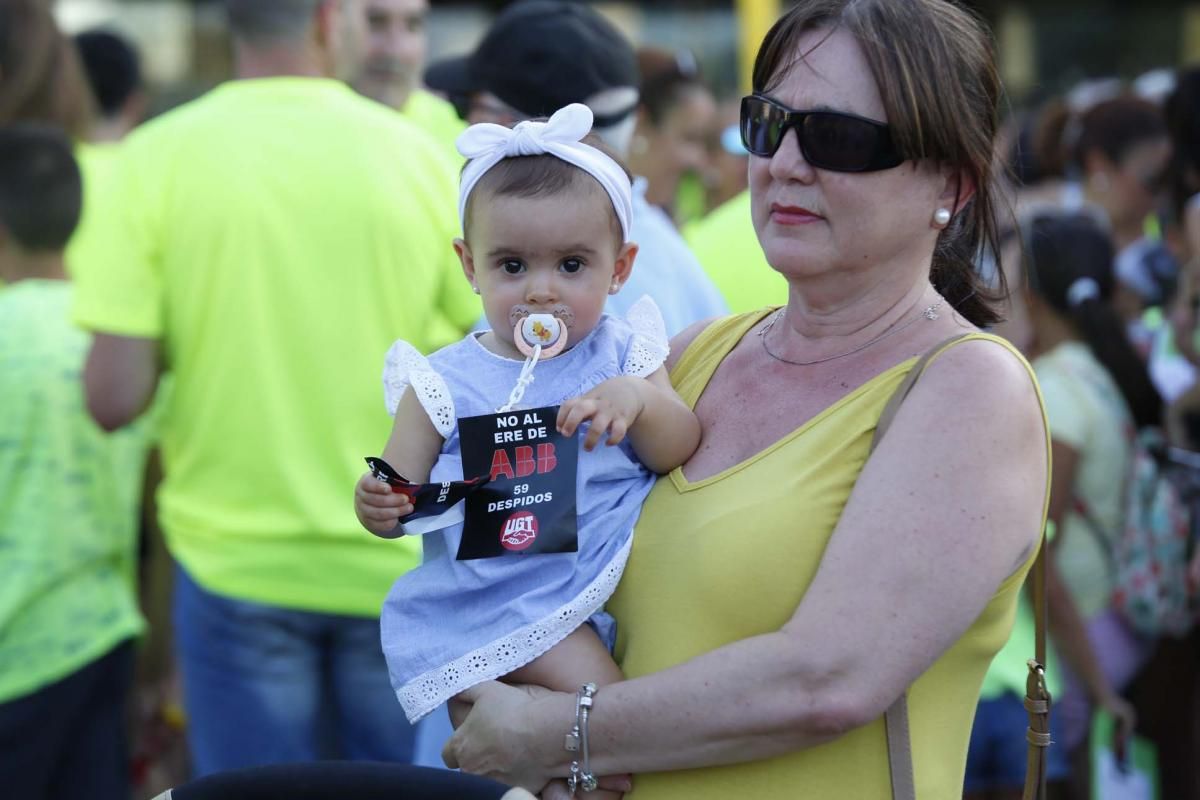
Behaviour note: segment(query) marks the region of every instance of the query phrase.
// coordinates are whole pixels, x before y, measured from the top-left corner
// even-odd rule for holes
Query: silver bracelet
[[[588,740],[588,718],[593,705],[597,688],[595,684],[590,682],[582,685],[576,695],[576,719],[571,731],[565,738],[564,746],[567,751],[581,754],[581,760],[572,760],[570,767],[570,776],[567,782],[572,798],[581,789],[586,792],[594,791],[598,786],[598,782],[591,770]]]

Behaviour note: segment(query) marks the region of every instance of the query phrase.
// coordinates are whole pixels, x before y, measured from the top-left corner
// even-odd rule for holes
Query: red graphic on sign
[[[515,472],[513,460],[505,449],[498,449],[494,451],[490,472],[491,479],[504,478],[510,479],[527,477],[536,473],[543,474],[554,470],[558,461],[553,443],[541,443],[536,445],[536,458],[534,447],[522,445],[515,448]]]
[[[507,551],[523,551],[532,545],[538,535],[538,521],[536,516],[528,511],[518,511],[510,516],[505,522],[500,537],[500,543]]]

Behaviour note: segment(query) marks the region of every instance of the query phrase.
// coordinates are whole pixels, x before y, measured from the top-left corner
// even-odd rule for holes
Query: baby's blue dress
[[[467,687],[508,674],[547,651],[601,609],[616,587],[629,552],[632,531],[655,476],[640,464],[627,443],[579,453],[577,481],[578,553],[505,556],[465,561],[454,560],[462,535],[462,523],[423,535],[424,563],[397,579],[382,609],[381,634],[392,685],[410,721],[416,721]],[[507,401],[523,363],[491,353],[472,335],[425,358],[402,340],[389,349],[384,375],[387,406],[393,415],[403,391],[410,385],[445,441],[429,481],[463,480],[457,418],[493,413]],[[589,335],[560,355],[537,364],[519,407],[530,408],[557,405],[619,375],[649,376],[662,365],[667,353],[666,335],[657,308],[647,299],[630,310],[628,321],[605,315]]]

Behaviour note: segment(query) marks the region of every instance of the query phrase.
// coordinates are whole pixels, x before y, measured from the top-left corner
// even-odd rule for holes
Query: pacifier
[[[510,313],[509,321],[514,324],[513,339],[515,346],[526,358],[508,401],[498,412],[507,412],[520,403],[526,389],[534,381],[533,370],[539,360],[552,357],[562,352],[567,343],[569,325],[573,319],[570,309],[565,306],[554,306],[555,313],[530,313],[527,306],[516,306]]]
[[[540,358],[550,358],[561,352],[567,344],[568,334],[566,324],[553,314],[538,313],[525,316],[518,320],[514,328],[514,344],[521,353],[528,357],[533,356],[536,348],[540,347]]]

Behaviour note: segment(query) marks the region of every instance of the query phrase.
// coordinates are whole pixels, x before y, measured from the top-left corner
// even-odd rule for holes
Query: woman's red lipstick
[[[771,221],[785,225],[798,225],[811,223],[824,219],[821,216],[803,207],[772,203],[770,210]]]

